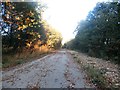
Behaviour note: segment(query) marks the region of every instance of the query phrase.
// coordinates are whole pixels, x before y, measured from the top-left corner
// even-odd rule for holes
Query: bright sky
[[[63,37],[63,43],[70,40],[70,39],[74,38],[75,34],[73,34],[74,31],[79,21],[85,19],[89,11],[93,9],[93,6],[94,8],[97,2],[106,1],[104,0],[42,0],[43,3],[47,4],[47,8],[48,7],[43,14],[43,19],[47,20],[48,23],[55,28],[60,31]]]

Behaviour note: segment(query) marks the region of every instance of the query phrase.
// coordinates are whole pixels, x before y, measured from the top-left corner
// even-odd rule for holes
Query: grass
[[[101,88],[106,88],[107,84],[107,83],[104,76],[103,77],[103,72],[101,72],[101,70],[94,68],[95,67],[87,64],[84,64],[79,60],[76,61],[81,65],[82,63],[82,67],[84,71],[85,71],[87,75],[90,79],[90,83],[91,81],[96,87]]]
[[[42,52],[35,50],[37,51],[33,52],[32,53],[27,51],[25,52],[13,54],[7,54],[3,55],[2,60],[2,68],[4,69],[15,66],[21,64],[31,61],[36,60],[34,59],[38,59],[44,56],[50,54],[48,53],[52,53],[48,51],[46,52]]]
[[[86,66],[85,68],[84,66],[84,69],[89,77],[91,78],[91,82],[96,86],[99,88],[106,88],[107,84],[107,83],[104,76],[103,75],[101,71],[90,66]]]
[[[78,58],[79,55],[75,53],[71,53],[71,55],[72,55],[74,60],[80,65],[87,75],[89,81],[93,84],[99,89],[109,88],[110,90],[114,90],[114,89],[119,87],[113,86],[115,85],[111,83],[111,85],[107,79],[106,80],[105,74],[107,71],[107,69],[103,68],[105,69],[100,69],[95,67],[94,64],[89,63],[88,64],[86,59],[84,60],[82,60],[79,56]]]

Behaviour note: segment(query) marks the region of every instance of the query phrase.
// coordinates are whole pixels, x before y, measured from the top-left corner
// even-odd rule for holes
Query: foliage
[[[42,19],[42,12],[44,11],[45,7],[46,6],[42,6],[41,3],[35,2],[0,2],[2,10],[1,8],[2,21],[0,21],[1,24],[2,22],[2,28],[1,32],[2,38],[2,51],[3,61],[2,59],[3,66],[7,64],[7,66],[15,66],[13,65],[9,65],[13,63],[10,62],[14,62],[14,64],[19,64],[23,62],[24,62],[25,58],[34,56],[33,57],[37,56],[36,52],[37,54],[38,52],[38,56],[41,54],[49,52],[51,48],[54,49],[58,49],[61,47],[61,43],[62,39],[61,34],[54,29],[49,25]],[[27,54],[29,55],[20,56],[24,54],[22,53]],[[22,61],[21,62],[20,58],[23,57]],[[17,58],[13,56],[17,56],[16,55],[18,54]],[[20,60],[15,60],[15,59],[19,59]],[[33,54],[34,52],[35,54],[35,55]],[[11,58],[8,58],[9,57]]]
[[[61,33],[58,32],[53,28],[46,22],[44,20],[44,26],[46,34],[47,42],[46,41],[48,48],[51,48],[58,49],[62,46],[61,41],[62,43],[62,37]]]
[[[97,87],[100,88],[106,88],[106,86],[108,86],[104,76],[102,74],[99,69],[96,69],[92,67],[88,66],[89,67],[84,67],[84,68],[86,71],[89,77],[93,78],[92,79],[92,81],[91,79],[92,83],[96,85],[97,83]]]
[[[35,10],[37,5],[37,3],[33,2],[4,2],[2,3],[3,7],[3,11],[2,16],[4,22],[2,28],[2,40],[4,41],[3,44],[3,48],[10,47],[12,47],[14,50],[19,49],[20,49],[26,46],[26,47],[28,46],[31,47],[29,46],[35,42],[35,41],[39,39],[43,40],[45,38],[41,37],[44,35],[42,35],[44,30],[42,30],[42,24],[40,22],[40,18],[42,17],[38,17],[39,13]],[[20,6],[22,7],[19,7]]]
[[[120,3],[114,2],[108,2],[106,3],[98,3],[94,9],[92,10],[94,11],[90,11],[86,19],[86,20],[80,22],[77,27],[75,31],[77,31],[77,33],[75,39],[67,43],[69,46],[69,43],[71,43],[69,47],[80,50],[83,52],[87,53],[92,56],[105,58],[106,59],[112,59],[120,63],[119,58],[120,60],[120,51],[119,53],[120,47],[120,27],[119,29],[120,23]],[[74,43],[71,42],[75,41],[74,42]]]
[[[44,24],[42,18],[42,13],[41,13],[44,9],[44,8],[40,3],[34,2],[2,2],[2,17],[3,21],[2,28],[1,34],[2,32],[3,50],[3,51],[11,49],[13,51],[11,52],[16,51],[21,51],[24,47],[32,49],[37,42],[39,41],[39,46],[45,45],[50,40],[46,37],[48,36],[45,30]],[[57,38],[57,33],[56,31],[54,38]],[[52,41],[54,42],[58,43],[56,41]],[[51,32],[52,34],[55,32]],[[59,42],[60,44],[61,42],[61,41]],[[52,29],[51,27],[50,29]],[[59,37],[61,37],[60,35]],[[7,52],[9,51],[5,51]]]

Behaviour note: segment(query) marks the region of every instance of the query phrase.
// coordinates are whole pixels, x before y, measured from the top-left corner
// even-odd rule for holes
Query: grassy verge
[[[108,65],[109,66],[105,67],[107,63],[104,61],[101,63],[104,65],[101,65],[100,60],[97,60],[97,58],[94,58],[83,55],[79,53],[74,52],[70,52],[70,53],[73,57],[75,61],[76,62],[80,65],[87,75],[87,79],[91,82],[89,83],[95,84],[93,85],[100,89],[109,88],[110,90],[114,90],[116,88],[120,88],[120,83],[118,79],[119,79],[119,73],[120,72],[116,71],[117,72],[109,70],[111,68],[109,67],[114,68]]]
[[[21,64],[35,60],[40,58],[53,52],[50,51],[44,52],[35,51],[35,52],[30,53],[32,52],[24,52],[20,53],[12,54],[3,55],[2,60],[2,69],[10,68],[11,67]]]
[[[78,57],[73,57],[77,59],[77,63],[80,63],[78,64],[83,65],[81,66],[83,70],[84,70],[87,75],[87,77],[88,77],[90,78],[86,78],[90,81],[90,83],[94,84],[97,88],[106,88],[107,84],[106,80],[105,79],[105,78],[102,73],[99,69],[95,69],[94,66],[88,65],[86,64],[85,66],[82,61],[81,63],[77,58]]]
[[[84,66],[84,69],[89,77],[91,78],[91,81],[96,87],[101,88],[106,88],[107,84],[107,80],[106,82],[105,78],[100,70],[94,68],[90,66],[86,66],[85,68]]]

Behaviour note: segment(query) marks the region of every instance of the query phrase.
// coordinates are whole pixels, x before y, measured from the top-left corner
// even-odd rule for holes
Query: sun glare
[[[65,42],[70,40],[70,39],[74,38],[75,34],[73,34],[74,31],[79,21],[80,23],[80,20],[84,20],[86,17],[89,11],[93,9],[98,1],[99,2],[104,1],[102,0],[42,0],[42,2],[46,4],[48,8],[47,8],[43,14],[43,19],[45,19],[49,24],[55,28],[60,32],[61,32],[61,33],[63,37],[63,42],[61,43],[65,43]]]

